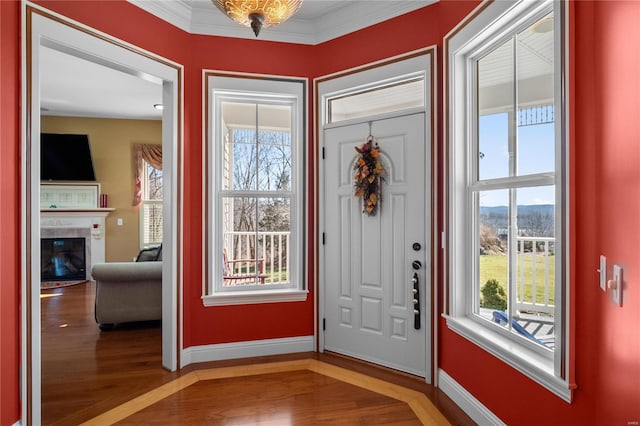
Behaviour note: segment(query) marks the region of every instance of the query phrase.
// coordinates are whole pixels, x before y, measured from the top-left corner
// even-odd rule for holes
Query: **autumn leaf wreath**
[[[380,149],[373,136],[369,136],[364,144],[354,147],[359,156],[354,166],[355,173],[354,178],[355,196],[363,199],[363,212],[370,216],[374,216],[378,209],[381,199],[381,183],[384,179],[385,172],[380,157]]]

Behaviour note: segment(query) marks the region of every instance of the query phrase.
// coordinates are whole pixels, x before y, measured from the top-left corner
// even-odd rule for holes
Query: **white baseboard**
[[[479,425],[491,425],[502,426],[506,424],[501,420],[465,389],[444,371],[440,369],[438,372],[438,384],[440,389],[450,398],[470,417]]]
[[[194,363],[222,360],[243,358],[259,356],[275,355],[302,352],[309,352],[314,350],[314,336],[296,337],[250,341],[208,345],[191,347],[184,349],[181,353],[181,367]]]

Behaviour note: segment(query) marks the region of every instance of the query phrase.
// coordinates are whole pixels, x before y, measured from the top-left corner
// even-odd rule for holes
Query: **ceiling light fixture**
[[[242,25],[251,27],[256,37],[259,35],[261,29],[279,24],[285,21],[293,15],[299,8],[303,0],[211,0],[217,7],[230,18]]]
[[[163,110],[163,104],[154,104],[153,107],[158,110]]]

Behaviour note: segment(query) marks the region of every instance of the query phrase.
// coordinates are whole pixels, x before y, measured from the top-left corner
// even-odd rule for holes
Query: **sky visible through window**
[[[479,160],[479,176],[480,180],[509,177],[508,124],[508,113],[498,113],[480,116],[479,125],[479,150],[482,154]],[[554,123],[518,126],[518,175],[523,175],[554,172],[555,153],[554,142]],[[532,205],[555,204],[555,189],[551,186],[522,189],[518,190],[518,205]],[[483,191],[480,197],[480,206],[504,206],[506,200],[505,191]]]

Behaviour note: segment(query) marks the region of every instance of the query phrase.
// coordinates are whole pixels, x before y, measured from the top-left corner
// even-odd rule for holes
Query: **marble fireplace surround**
[[[45,209],[41,210],[40,224],[41,238],[85,238],[85,254],[87,275],[87,279],[91,279],[90,274],[91,269],[96,263],[105,263],[105,219],[110,212],[115,209],[110,208],[102,208],[98,209]]]

